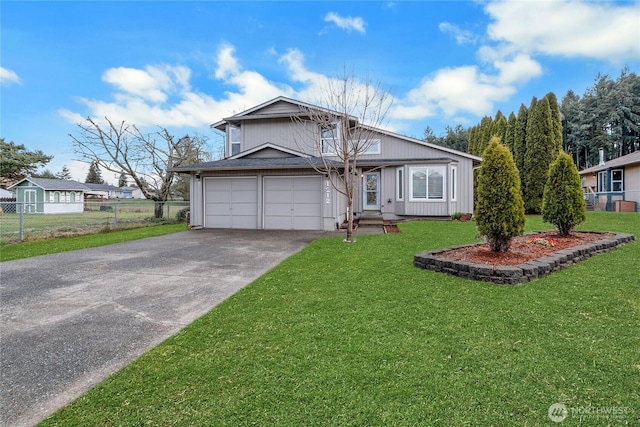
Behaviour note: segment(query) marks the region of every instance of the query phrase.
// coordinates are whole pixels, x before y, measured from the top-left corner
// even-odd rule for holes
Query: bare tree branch
[[[301,106],[300,113],[292,115],[296,136],[296,142],[301,151],[314,154],[315,158],[310,158],[310,164],[317,172],[325,175],[335,190],[347,197],[347,218],[348,224],[346,242],[353,242],[353,215],[354,197],[358,188],[357,173],[357,163],[360,156],[379,142],[379,134],[376,129],[382,127],[391,104],[390,95],[378,85],[369,82],[361,83],[352,75],[345,73],[341,78],[329,81],[327,90],[315,106]]]
[[[89,162],[95,161],[105,170],[130,177],[140,189],[146,198],[156,201],[156,217],[162,217],[162,204],[171,196],[171,188],[177,176],[172,170],[193,156],[194,152],[201,153],[205,139],[186,136],[177,140],[164,128],[152,133],[143,133],[135,124],[130,125],[122,121],[117,125],[105,117],[105,123],[101,124],[88,116],[85,123],[77,124],[80,130],[78,136],[70,135],[74,144],[74,149],[82,161]]]

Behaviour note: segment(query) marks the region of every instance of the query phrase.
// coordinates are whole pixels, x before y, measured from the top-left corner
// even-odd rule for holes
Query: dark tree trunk
[[[154,206],[154,210],[155,218],[157,219],[161,219],[163,218],[164,206],[165,202],[163,201],[155,201]]]

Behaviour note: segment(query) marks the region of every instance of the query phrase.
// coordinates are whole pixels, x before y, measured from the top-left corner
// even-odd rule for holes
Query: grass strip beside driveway
[[[0,246],[0,261],[8,261],[75,250],[101,246],[133,240],[164,235],[176,232],[187,231],[186,223],[179,223],[177,224],[166,224],[130,229],[114,231],[71,237],[67,237],[30,241],[20,243],[3,245]]]
[[[46,425],[280,425],[549,425],[548,410],[555,402],[571,408],[625,408],[624,419],[606,419],[604,423],[634,424],[640,422],[640,333],[639,244],[633,242],[524,286],[511,287],[465,280],[412,267],[415,252],[477,241],[474,222],[414,222],[401,225],[402,234],[359,236],[357,244],[341,244],[342,237],[319,239],[142,357],[42,423]],[[640,235],[639,215],[592,212],[582,230],[618,231]],[[527,231],[550,229],[537,217],[528,217]],[[579,425],[604,425],[601,417],[583,416]]]

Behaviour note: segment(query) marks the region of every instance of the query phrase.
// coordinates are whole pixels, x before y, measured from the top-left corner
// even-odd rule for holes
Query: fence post
[[[113,205],[114,219],[114,228],[117,228],[118,222],[117,213],[118,207],[118,203],[114,203]]]
[[[19,227],[20,241],[24,241],[24,203],[16,203],[16,208],[19,212]]]
[[[167,202],[167,221],[170,221],[170,202]]]

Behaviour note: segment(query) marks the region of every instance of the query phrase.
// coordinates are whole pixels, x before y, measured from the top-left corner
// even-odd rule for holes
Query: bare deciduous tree
[[[353,243],[354,197],[359,187],[358,182],[357,164],[359,157],[379,141],[380,136],[377,129],[382,126],[391,105],[390,95],[379,86],[368,81],[361,84],[356,77],[345,73],[338,79],[328,81],[326,90],[315,105],[301,106],[301,112],[291,117],[297,125],[296,142],[301,151],[318,156],[310,158],[310,164],[319,173],[325,175],[335,190],[347,198],[347,229],[345,242]]]
[[[104,169],[131,178],[147,199],[155,201],[155,218],[162,218],[164,202],[169,199],[171,188],[177,175],[171,169],[182,165],[194,158],[194,152],[203,153],[205,138],[185,136],[177,140],[164,128],[152,133],[144,133],[134,124],[128,124],[124,121],[115,123],[107,118],[102,125],[88,116],[85,123],[78,123],[80,131],[78,136],[69,135],[73,140],[75,152],[80,156],[80,160],[87,162],[95,162]]]

